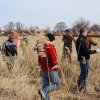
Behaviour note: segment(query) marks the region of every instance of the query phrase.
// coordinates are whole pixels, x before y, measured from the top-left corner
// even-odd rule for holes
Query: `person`
[[[100,52],[100,48],[95,49],[97,50],[92,50],[90,49],[88,44],[87,41],[86,36],[87,38],[87,29],[85,28],[81,28],[80,30],[80,34],[77,40],[76,41],[76,48],[79,64],[80,62],[80,66],[81,72],[77,82],[79,91],[84,91],[82,92],[87,93],[87,80],[89,72],[90,64],[90,55],[96,53]]]
[[[72,35],[71,31],[68,29],[67,28],[64,32],[64,34],[62,40],[64,42],[63,49],[62,60],[66,58],[69,60],[67,61],[71,63],[71,59],[72,47],[72,41],[75,41],[75,39]]]
[[[20,44],[19,33],[18,33],[14,31],[12,31],[14,40],[17,44],[17,48],[19,49]]]
[[[17,48],[17,43],[14,41],[13,34],[10,34],[8,40],[5,41],[2,46],[2,55],[4,60],[6,60],[7,66],[9,72],[12,73],[12,69],[13,69],[16,57],[18,55]]]
[[[23,36],[21,40],[20,41],[20,46],[23,52],[24,57],[25,56],[27,51],[27,47],[29,43],[28,39],[25,33],[23,33]]]
[[[60,81],[58,73],[59,69],[58,60],[57,53],[55,47],[53,43],[54,43],[55,37],[51,34],[50,33],[46,35],[47,39],[46,37],[47,40],[40,43],[42,44],[38,46],[40,47],[36,50],[40,50],[38,52],[38,60],[42,73],[43,82],[43,86],[42,89],[39,90],[39,93],[42,99],[45,100],[50,100],[49,92],[50,94],[50,92],[55,90],[56,89],[60,86]]]
[[[29,42],[27,37],[25,32],[24,34],[23,32],[23,36],[21,40],[24,42],[25,42],[25,43],[27,46]]]

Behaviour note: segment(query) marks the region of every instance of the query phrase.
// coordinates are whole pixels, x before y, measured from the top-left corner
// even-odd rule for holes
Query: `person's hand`
[[[56,65],[52,67],[52,69],[59,68],[59,67],[60,66]]]
[[[86,60],[84,56],[82,56],[82,60],[81,60],[83,64],[86,64]]]
[[[97,53],[100,52],[100,48],[97,48],[96,51]]]

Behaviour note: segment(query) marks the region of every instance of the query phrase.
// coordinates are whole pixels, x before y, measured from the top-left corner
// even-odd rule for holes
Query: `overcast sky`
[[[75,21],[79,19],[80,17],[84,17],[87,21],[87,18],[93,24],[95,23],[100,24],[100,0],[0,0],[0,27],[1,27],[11,21],[15,22],[19,21],[23,23],[27,26],[33,25],[34,26],[38,26],[42,28],[47,27],[45,26],[50,26],[51,28],[55,26],[55,24],[62,21],[66,23],[68,27],[71,27]]]

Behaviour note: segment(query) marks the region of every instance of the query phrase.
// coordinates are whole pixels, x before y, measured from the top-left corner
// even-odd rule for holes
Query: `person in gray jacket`
[[[11,72],[12,74],[12,69],[13,69],[16,57],[18,55],[17,48],[17,43],[14,41],[13,34],[10,34],[8,38],[9,39],[5,41],[2,46],[2,54],[3,60],[6,60],[7,66],[7,67],[10,73]]]

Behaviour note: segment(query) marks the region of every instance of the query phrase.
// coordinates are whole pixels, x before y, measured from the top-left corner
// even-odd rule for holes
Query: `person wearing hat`
[[[79,64],[80,62],[80,66],[81,72],[77,82],[79,92],[80,91],[81,93],[81,91],[85,93],[87,93],[87,81],[89,72],[90,64],[90,55],[93,54],[100,52],[100,48],[98,48],[95,50],[91,50],[88,43],[87,42],[87,29],[85,28],[81,28],[80,30],[80,34],[77,40],[76,41],[76,48]]]
[[[71,63],[71,59],[72,47],[72,41],[75,41],[73,36],[72,35],[71,31],[68,29],[67,28],[64,32],[62,40],[64,43],[63,47],[62,60],[66,58],[69,60],[67,61]]]
[[[2,55],[4,60],[6,60],[7,66],[9,72],[12,73],[12,70],[14,66],[16,56],[18,55],[17,50],[17,43],[14,41],[13,34],[10,34],[8,38],[9,39],[5,41],[2,46]]]
[[[55,37],[54,38],[53,34],[49,33],[50,34],[46,34],[45,40],[43,42],[39,42],[42,44],[39,45],[39,49],[36,50],[40,50],[38,52],[38,62],[41,69],[42,73],[43,86],[41,90],[40,88],[39,92],[38,90],[39,94],[43,100],[50,100],[49,92],[50,94],[50,92],[55,90],[56,89],[60,86],[60,81],[58,73],[59,69],[58,58],[57,54],[56,49],[53,43],[54,43]]]

